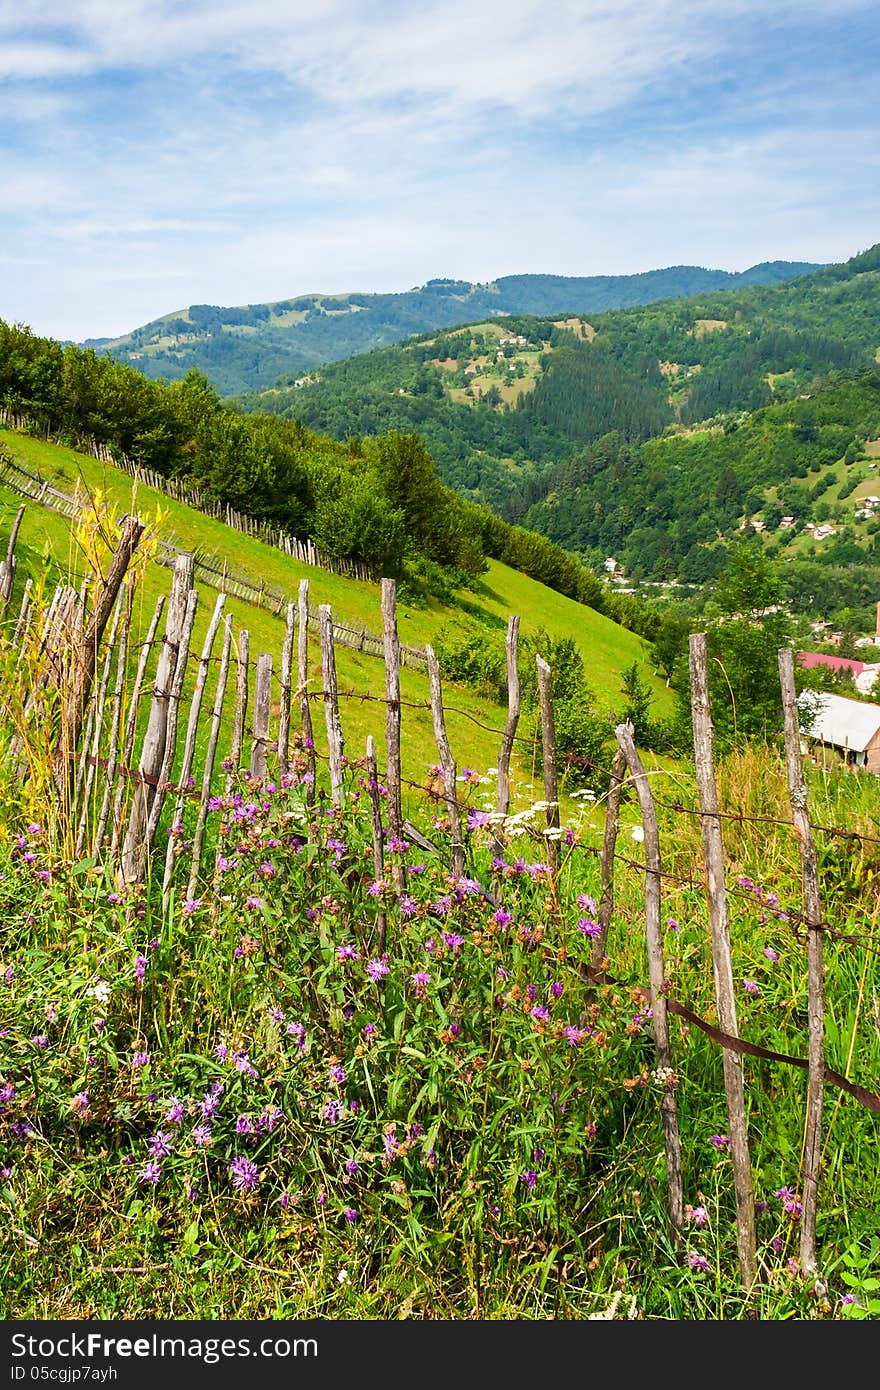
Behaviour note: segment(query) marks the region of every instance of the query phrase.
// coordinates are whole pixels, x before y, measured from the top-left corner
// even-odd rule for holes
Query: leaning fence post
[[[0,561],[0,604],[5,608],[9,607],[13,593],[16,565],[15,550],[18,534],[25,511],[25,507],[23,503],[19,508],[10,533],[5,560]]]
[[[396,585],[393,579],[383,578],[381,582],[381,602],[385,671],[386,703],[386,774],[389,836],[398,842],[402,836],[402,810],[400,745],[401,725],[400,688],[400,647],[396,618]],[[392,875],[395,888],[401,892],[405,885],[405,871],[402,858],[398,855],[392,859]]]
[[[615,737],[625,756],[638,796],[644,833],[646,934],[654,1037],[659,1071],[670,1074],[663,1079],[661,1108],[667,1169],[668,1200],[671,1222],[675,1232],[683,1230],[684,1218],[680,1141],[665,991],[666,986],[661,925],[661,866],[659,832],[655,808],[647,775],[636,748],[631,725],[622,723],[615,728]]]
[[[339,709],[333,633],[332,613],[329,605],[323,604],[318,608],[321,649],[323,689],[326,727],[328,740],[331,799],[335,806],[341,807],[344,800],[343,771],[344,741]]]
[[[384,841],[381,804],[378,782],[378,773],[374,740],[372,735],[368,735],[366,742],[367,785],[371,810],[371,825],[374,877],[377,883],[381,883],[384,873]],[[379,955],[384,951],[387,921],[384,908],[377,915],[377,929],[376,951]]]
[[[538,656],[536,660],[538,675],[538,688],[541,723],[544,794],[547,805],[546,816],[548,832],[559,829],[560,821],[558,797],[555,726],[552,698],[552,680],[551,669],[544,659]],[[559,868],[559,840],[549,832],[548,839],[550,863],[554,872]]]
[[[691,704],[696,776],[700,806],[716,1003],[720,1030],[732,1037],[739,1037],[732,969],[723,843],[713,759],[713,731],[708,684],[706,634],[697,632],[690,637]],[[754,1188],[747,1129],[742,1063],[739,1054],[723,1046],[722,1055],[736,1204],[737,1245],[742,1284],[748,1293],[757,1275]]]
[[[250,776],[253,780],[261,782],[266,778],[267,752],[270,728],[271,698],[272,656],[268,653],[261,653],[257,659],[254,702],[253,729],[253,739],[250,762]]]
[[[502,834],[503,819],[508,814],[510,802],[510,788],[509,779],[511,758],[520,711],[520,690],[517,649],[520,620],[519,615],[510,615],[508,622],[506,649],[508,713],[498,758],[496,813],[499,820],[493,832],[492,849],[494,858],[500,858],[504,845]]]
[[[446,729],[442,698],[442,691],[439,664],[431,645],[426,645],[431,706],[435,737],[443,776],[444,794],[448,809],[452,855],[452,872],[457,877],[462,877],[464,869],[464,849],[462,839],[460,810],[456,795],[456,762],[451,752]]]
[[[800,1257],[803,1270],[811,1275],[818,1272],[816,1248],[816,1216],[821,1153],[824,1073],[824,1018],[822,914],[819,886],[818,861],[807,809],[807,793],[800,746],[800,729],[792,649],[786,648],[778,651],[784,720],[786,766],[793,825],[799,846],[805,915],[808,932],[808,1020],[809,1032],[807,1109],[805,1137],[803,1195],[800,1228]]]

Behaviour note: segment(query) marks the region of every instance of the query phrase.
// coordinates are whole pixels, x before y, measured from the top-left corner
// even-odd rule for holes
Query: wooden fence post
[[[312,805],[315,798],[316,762],[315,757],[313,729],[308,689],[309,681],[308,654],[308,637],[309,615],[308,605],[309,579],[302,579],[299,584],[297,617],[298,625],[297,677],[302,735],[308,760],[308,780],[306,784],[306,804]]]
[[[170,694],[164,752],[146,828],[146,842],[149,850],[152,846],[170,782],[176,749],[177,730],[185,680],[187,672],[187,663],[198,600],[198,592],[192,588],[187,597],[187,607]]]
[[[230,766],[226,772],[225,791],[227,795],[232,791],[240,772],[241,755],[248,702],[249,674],[249,634],[247,629],[240,629],[238,634],[237,649],[237,664],[236,697],[229,757]]]
[[[381,583],[381,601],[385,671],[386,709],[386,773],[389,838],[400,842],[402,836],[402,805],[400,739],[401,733],[400,680],[400,647],[396,618],[396,585],[394,579],[382,578]],[[403,891],[406,880],[405,866],[400,854],[392,858],[392,878],[397,892]]]
[[[451,752],[446,729],[442,698],[441,678],[439,664],[432,648],[429,644],[426,648],[427,657],[431,706],[434,730],[443,777],[444,791],[449,817],[453,876],[462,877],[464,869],[464,848],[462,838],[460,810],[456,794],[456,762]]]
[[[511,759],[520,711],[520,688],[517,651],[520,620],[519,615],[510,615],[508,622],[506,641],[506,653],[508,708],[507,718],[498,759],[496,811],[500,821],[493,831],[493,857],[500,858],[504,847],[501,824],[501,818],[508,816],[510,801],[510,788],[509,779]]]
[[[122,832],[122,809],[125,792],[125,779],[131,771],[130,764],[135,740],[141,690],[149,656],[152,649],[166,600],[165,595],[159,595],[147,634],[141,647],[127,714],[120,760],[121,775],[113,801],[111,842],[109,853],[111,858],[115,858]]]
[[[812,1276],[818,1273],[816,1246],[816,1217],[821,1158],[824,1071],[824,1008],[822,916],[817,856],[807,809],[807,793],[800,746],[800,727],[792,650],[786,647],[778,652],[784,719],[786,767],[793,824],[799,847],[805,916],[808,933],[808,1083],[804,1157],[802,1209],[800,1225],[800,1257],[803,1270]]]
[[[200,800],[193,842],[190,872],[186,896],[189,901],[195,898],[203,846],[208,804],[210,798],[214,764],[222,719],[222,713],[229,668],[232,639],[232,616],[226,615],[224,637],[202,779]]]
[[[659,1072],[670,1074],[663,1080],[661,1108],[667,1169],[668,1204],[673,1231],[677,1234],[684,1228],[684,1217],[680,1141],[666,1002],[661,921],[661,860],[658,822],[648,778],[635,746],[631,725],[621,724],[615,728],[615,737],[625,756],[638,796],[644,832],[646,930],[653,1028]]]
[[[123,695],[127,669],[128,647],[133,608],[133,590],[127,589],[126,599],[117,653],[115,682],[111,702],[111,720],[108,738],[108,750],[102,798],[92,841],[92,854],[95,859],[99,858],[108,817],[115,780],[119,750],[119,738],[122,719]]]
[[[375,743],[372,735],[368,735],[366,742],[367,784],[371,810],[371,826],[374,876],[376,881],[380,883],[384,874],[384,840],[381,805],[378,782],[378,772],[375,749]],[[381,955],[385,948],[387,921],[385,910],[381,909],[377,916],[377,937],[375,945],[376,953]]]
[[[225,606],[225,594],[221,591],[217,596],[211,619],[204,639],[191,700],[179,778],[166,850],[163,883],[163,911],[167,911],[174,858],[175,840],[189,788],[188,784],[194,759],[198,725],[207,678],[211,654],[222,614]]]
[[[8,608],[12,600],[16,567],[15,548],[20,527],[25,511],[25,506],[23,503],[19,508],[13,523],[7,546],[6,556],[5,560],[0,561],[0,608]]]
[[[166,616],[166,627],[154,683],[154,692],[138,770],[139,775],[132,801],[127,831],[122,850],[120,872],[123,883],[138,882],[143,878],[150,846],[145,839],[145,831],[156,790],[156,782],[164,757],[171,689],[192,583],[194,560],[192,555],[181,554],[175,563],[174,576]]]
[[[693,633],[689,643],[692,718],[696,777],[700,806],[716,1004],[720,1029],[732,1037],[739,1037],[731,957],[723,843],[713,759],[713,731],[708,684],[706,634]],[[757,1274],[754,1188],[747,1129],[742,1062],[739,1054],[724,1046],[722,1054],[736,1204],[737,1245],[741,1278],[746,1293],[751,1289]]]
[[[87,830],[89,805],[100,751],[103,717],[114,648],[121,615],[126,599],[125,584],[120,589],[109,633],[101,678],[96,692],[94,724],[90,757],[88,740],[83,741],[83,753],[86,759],[80,813],[74,849],[74,856],[78,859],[84,848]]]
[[[257,659],[254,702],[253,737],[250,761],[250,776],[252,780],[261,784],[266,780],[267,752],[270,728],[271,699],[272,657],[270,653],[261,653]]]
[[[277,763],[279,779],[283,778],[289,770],[289,751],[293,650],[295,631],[296,605],[290,601],[286,608],[286,626],[282,652],[280,681],[281,685],[280,700]]]
[[[555,727],[552,698],[552,682],[551,669],[544,659],[538,656],[536,660],[538,676],[538,688],[541,722],[544,794],[547,803],[546,816],[547,828],[551,833],[548,838],[550,864],[555,874],[559,864],[559,840],[551,831],[558,830],[560,823],[558,796]]]
[[[320,605],[318,610],[320,631],[324,707],[329,750],[329,763],[332,803],[340,808],[344,802],[343,768],[344,740],[339,709],[331,607],[327,605]]]

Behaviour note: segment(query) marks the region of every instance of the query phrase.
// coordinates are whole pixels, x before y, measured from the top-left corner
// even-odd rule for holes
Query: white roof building
[[[880,773],[880,705],[859,701],[832,693],[824,692],[810,696],[810,707],[816,710],[815,718],[803,736],[809,744],[825,744],[843,753],[847,761]]]

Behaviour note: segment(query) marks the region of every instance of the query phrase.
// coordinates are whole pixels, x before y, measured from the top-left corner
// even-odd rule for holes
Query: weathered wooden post
[[[135,741],[141,690],[149,657],[153,647],[166,599],[164,595],[159,595],[147,634],[141,647],[127,713],[120,757],[120,766],[122,774],[117,786],[113,803],[110,857],[115,859],[122,833],[123,822],[122,811],[125,793],[125,778],[129,771]]]
[[[74,653],[55,757],[55,781],[60,797],[66,801],[70,791],[71,760],[79,742],[86,707],[97,663],[98,652],[105,628],[115,605],[118,593],[144,529],[144,524],[135,517],[126,517],[122,524],[120,536],[106,576],[100,584],[89,620],[85,624],[85,595],[80,603],[80,636]]]
[[[697,632],[690,637],[691,702],[696,776],[700,805],[716,1003],[720,1029],[731,1037],[739,1037],[732,969],[723,844],[713,758],[713,731],[708,684],[706,634]],[[742,1062],[737,1052],[725,1047],[722,1051],[731,1154],[735,1190],[738,1258],[742,1283],[748,1293],[757,1275],[754,1188],[747,1129]]]
[[[299,584],[297,617],[298,625],[297,676],[302,736],[308,761],[308,779],[306,785],[306,802],[309,806],[314,802],[315,790],[316,765],[313,730],[309,697],[308,637],[309,615],[308,603],[309,585],[308,579],[302,579]]]
[[[808,1087],[803,1176],[803,1192],[800,1228],[800,1257],[803,1270],[810,1275],[818,1274],[816,1246],[816,1218],[821,1159],[824,1072],[824,974],[821,903],[817,856],[807,809],[807,792],[800,745],[800,728],[792,649],[778,651],[778,659],[784,716],[785,754],[792,819],[800,855],[805,917],[808,933]]]
[[[234,712],[229,759],[229,767],[226,772],[225,791],[227,795],[232,791],[239,775],[246,715],[248,706],[249,686],[249,634],[247,629],[239,629],[237,647],[236,699]]]
[[[499,821],[493,832],[493,856],[500,859],[504,846],[500,819],[508,815],[510,802],[510,765],[520,710],[520,688],[518,664],[518,639],[520,620],[519,615],[510,615],[508,622],[506,641],[506,655],[508,710],[498,761],[496,811]]]
[[[224,637],[202,779],[200,799],[193,841],[191,865],[186,897],[191,900],[195,898],[201,861],[209,799],[210,799],[214,764],[222,719],[222,713],[229,668],[232,642],[232,616],[227,614],[225,621]]]
[[[460,810],[456,795],[456,782],[457,766],[449,745],[442,700],[442,691],[439,664],[432,647],[428,644],[425,649],[427,657],[431,706],[434,729],[444,784],[444,795],[447,805],[450,829],[450,840],[452,852],[452,872],[457,877],[461,877],[464,869],[464,850],[462,835]]]
[[[102,673],[95,697],[95,710],[91,742],[84,739],[82,752],[86,765],[83,770],[83,789],[74,850],[75,857],[79,858],[84,848],[87,832],[89,807],[100,750],[104,711],[114,648],[120,619],[126,596],[123,583],[114,612],[107,643]]]
[[[257,657],[253,723],[253,738],[249,770],[251,779],[262,784],[266,779],[267,756],[270,728],[271,699],[272,657],[270,653],[262,653]]]
[[[118,645],[115,680],[111,703],[111,720],[108,738],[108,752],[102,799],[92,842],[92,854],[97,859],[100,855],[114,788],[119,750],[119,738],[122,720],[123,694],[127,670],[128,647],[133,606],[133,590],[128,589]]]
[[[166,616],[166,628],[157,666],[152,702],[138,769],[138,776],[121,857],[120,872],[123,883],[140,882],[143,876],[150,847],[145,838],[145,832],[156,791],[158,777],[164,758],[171,688],[185,622],[194,569],[194,556],[182,553],[175,562],[174,575]]]
[[[0,608],[8,608],[12,599],[16,566],[15,550],[18,534],[25,511],[25,507],[23,503],[19,508],[12,526],[7,548],[5,560],[0,560]]]
[[[292,602],[287,604],[285,637],[283,642],[280,679],[281,687],[280,696],[277,765],[279,778],[285,777],[289,769],[289,753],[292,677],[292,664],[296,614],[296,605]]]
[[[635,746],[631,725],[621,724],[615,728],[615,737],[625,756],[638,796],[644,833],[646,930],[653,1029],[659,1071],[663,1074],[661,1108],[667,1169],[668,1202],[671,1222],[675,1233],[680,1233],[684,1224],[684,1213],[680,1141],[666,999],[661,920],[661,860],[658,822],[648,778]]]
[[[170,781],[176,750],[177,729],[187,669],[187,663],[198,600],[198,592],[192,588],[187,597],[187,606],[171,688],[163,757],[146,827],[146,840],[148,847],[152,846],[161,815]]]
[[[327,605],[320,605],[318,609],[321,649],[324,708],[329,751],[329,763],[332,803],[340,808],[344,802],[343,764],[344,752],[344,740],[339,709],[331,607]]]
[[[376,881],[381,883],[384,873],[384,838],[381,805],[378,782],[378,770],[373,735],[368,735],[366,743],[367,784],[371,810],[371,827],[374,875]],[[377,915],[377,930],[376,951],[379,955],[384,951],[387,923],[386,914],[383,907]]]
[[[165,868],[163,882],[163,910],[167,910],[177,831],[182,818],[194,758],[198,725],[213,646],[225,605],[226,594],[221,591],[217,596],[211,619],[204,639],[191,700],[178,783],[165,857]]]
[[[402,837],[402,803],[400,741],[401,729],[400,684],[400,647],[396,618],[396,585],[393,579],[383,578],[381,582],[381,600],[385,673],[386,707],[386,770],[389,838],[399,841]],[[405,867],[399,854],[392,859],[392,876],[396,890],[403,891],[406,882]]]
[[[553,832],[558,831],[560,824],[557,772],[555,726],[552,698],[552,680],[551,669],[544,659],[538,656],[536,660],[538,676],[538,688],[541,725],[544,796],[547,804],[546,821],[548,830],[549,862],[555,874],[559,864],[559,839]]]

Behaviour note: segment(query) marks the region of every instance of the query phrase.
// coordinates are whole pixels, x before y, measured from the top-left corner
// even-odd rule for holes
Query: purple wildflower
[[[142,981],[145,975],[147,963],[147,958],[140,954],[136,954],[135,961],[134,973],[136,981]]]
[[[150,1154],[154,1158],[158,1159],[169,1156],[172,1150],[174,1139],[174,1135],[170,1132],[159,1131],[147,1141]]]
[[[697,1272],[706,1273],[710,1271],[710,1266],[706,1257],[695,1251],[690,1251],[688,1255],[688,1265]]]
[[[144,1051],[138,1051],[133,1054],[131,1065],[134,1068],[149,1066],[151,1061],[151,1053]]]
[[[530,1169],[523,1172],[520,1176],[520,1181],[524,1183],[529,1190],[533,1190],[537,1181],[537,1172]]]
[[[366,968],[369,978],[374,982],[378,983],[389,971],[389,967],[386,957],[371,959],[368,963]]]
[[[208,1147],[213,1141],[211,1126],[207,1124],[199,1124],[194,1127],[191,1135],[193,1143],[200,1147]]]
[[[252,1191],[257,1187],[259,1180],[259,1171],[257,1165],[243,1156],[239,1156],[233,1159],[228,1168],[235,1189],[242,1192]]]
[[[158,1184],[161,1177],[161,1163],[148,1160],[144,1165],[139,1175],[140,1182],[150,1183],[154,1185]]]

